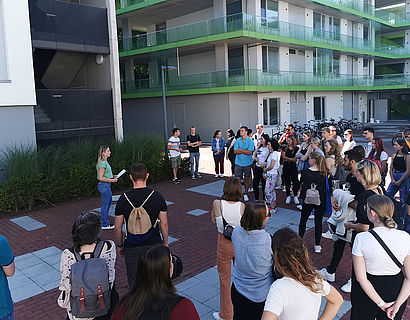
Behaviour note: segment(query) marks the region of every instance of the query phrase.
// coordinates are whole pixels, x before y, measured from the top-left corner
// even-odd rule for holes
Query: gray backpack
[[[70,303],[72,315],[78,318],[90,318],[107,315],[110,307],[110,301],[111,289],[109,281],[109,273],[106,260],[100,257],[105,241],[99,241],[96,246],[90,258],[86,259],[82,259],[80,255],[74,250],[72,250],[77,261],[71,267],[70,282],[71,286]]]
[[[306,194],[304,201],[304,203],[318,206],[321,204],[320,195],[319,191],[316,188],[316,184],[312,183],[310,189],[307,189]]]

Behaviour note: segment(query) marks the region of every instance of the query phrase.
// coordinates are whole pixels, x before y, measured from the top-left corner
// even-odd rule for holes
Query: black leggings
[[[254,190],[255,200],[259,200],[259,182],[262,181],[262,196],[264,199],[265,187],[266,183],[266,179],[263,178],[263,168],[259,167],[255,165],[254,168],[253,188]]]
[[[353,269],[352,280],[351,301],[352,305],[351,314],[351,320],[388,320],[387,314],[372,301],[363,290],[357,281]],[[404,276],[402,272],[398,274],[390,276],[378,276],[367,274],[367,278],[372,284],[374,288],[383,300],[387,302],[391,302],[396,300],[402,286],[404,280]],[[394,319],[398,320],[402,319],[407,303],[407,299],[401,306]]]
[[[283,170],[282,179],[284,180],[286,189],[286,195],[289,196],[290,194],[291,182],[293,185],[293,192],[294,196],[297,196],[299,188],[298,171],[295,163],[285,162],[283,166]]]
[[[233,320],[238,320],[261,319],[264,309],[265,301],[261,302],[254,302],[248,299],[237,291],[234,284],[232,284],[231,291],[231,298],[234,310],[234,315]]]
[[[315,228],[315,245],[320,245],[321,236],[322,232],[323,215],[325,209],[323,205],[319,206],[303,203],[302,208],[301,216],[299,226],[299,236],[303,237],[305,233],[307,221],[309,217],[313,210],[314,208],[315,212],[314,216]],[[322,198],[321,201],[323,201]]]

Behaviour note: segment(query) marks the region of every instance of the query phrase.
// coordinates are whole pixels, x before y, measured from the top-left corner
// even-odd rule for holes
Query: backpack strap
[[[101,255],[105,242],[106,241],[99,241],[96,245],[93,252],[93,257],[95,258],[99,258]]]
[[[127,196],[125,192],[124,194],[123,194],[126,199],[132,207],[134,210],[135,207],[134,206]]]
[[[222,204],[221,206],[222,200],[220,200],[220,211],[223,222],[224,229],[228,223],[227,222],[223,216],[222,209]]]
[[[396,257],[387,246],[383,240],[380,237],[374,230],[370,230],[369,233],[373,235],[386,252],[397,266],[401,269],[403,268],[403,266]]]
[[[141,205],[140,208],[143,207],[143,206],[148,200],[154,192],[154,190],[152,190],[152,191]]]

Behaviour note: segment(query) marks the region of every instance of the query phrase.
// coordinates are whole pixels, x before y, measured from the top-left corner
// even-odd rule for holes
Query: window
[[[261,0],[261,17],[265,19],[266,19],[267,22],[277,21],[278,19],[278,2],[271,0]]]
[[[4,22],[3,11],[3,7],[2,0],[0,0],[0,81],[3,80],[8,80],[7,59],[6,55],[5,40]]]
[[[335,74],[333,75],[338,75],[340,72],[340,56],[338,55],[333,55],[332,64],[332,68],[331,73]]]
[[[314,11],[313,22],[314,36],[316,36],[320,37],[323,35],[325,28],[325,16],[319,13],[315,12]]]
[[[292,55],[296,54],[296,50],[294,49],[289,49],[289,54],[293,54]]]
[[[264,46],[262,48],[262,68],[264,72],[275,72],[279,70],[279,59],[278,48],[274,47],[270,47]]]
[[[370,40],[370,36],[368,35],[370,35],[369,30],[370,32],[369,27],[365,26],[363,26],[363,39],[366,40]]]
[[[335,40],[340,40],[340,20],[339,18],[329,17],[329,30],[331,38]]]
[[[320,120],[324,118],[325,118],[325,97],[314,97],[314,119],[316,120]]]
[[[278,98],[271,98],[267,99],[263,99],[263,121],[264,125],[275,125],[279,124],[279,103],[280,99]]]

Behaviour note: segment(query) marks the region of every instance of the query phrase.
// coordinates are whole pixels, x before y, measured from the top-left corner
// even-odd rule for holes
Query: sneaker
[[[298,199],[298,196],[295,196],[293,200],[294,200],[294,204],[297,205],[301,204],[300,203]]]
[[[314,245],[314,252],[317,253],[321,253],[322,249],[323,248],[319,245]]]
[[[179,184],[180,182],[177,178],[173,178],[173,180],[172,180],[175,184]]]
[[[297,205],[297,207],[296,205],[297,209],[302,210],[302,205]]]
[[[219,176],[219,174],[217,174],[216,173],[215,178],[218,178]]]
[[[252,187],[250,187],[248,191],[251,192],[253,192],[254,191]]]
[[[322,269],[318,271],[324,278],[326,281],[331,282],[335,282],[335,273],[332,274],[328,272],[326,268],[322,268]]]
[[[176,179],[179,183],[180,182],[183,180],[177,177]]]
[[[223,178],[225,176],[222,174],[220,174],[219,177]]]
[[[314,214],[312,214],[307,218],[310,220],[314,220],[315,217]]]
[[[244,197],[244,201],[249,201],[249,198],[247,194],[244,194],[243,197]]]
[[[196,178],[201,178],[203,177],[199,174],[196,174]]]
[[[277,208],[276,207],[274,208],[270,208],[269,210],[271,215],[277,213]]]
[[[331,239],[332,241],[333,237],[333,235],[329,230],[325,233],[322,233],[322,237],[327,239]]]
[[[288,204],[292,203],[291,202],[291,196],[288,196],[286,199],[285,203]]]
[[[196,176],[194,175],[192,175],[192,180],[196,180]]]
[[[286,188],[284,186],[282,189],[283,192],[286,192]]]
[[[276,186],[275,189],[277,190],[281,190],[282,188],[282,186]]]
[[[219,316],[219,312],[214,312],[213,314],[213,318],[216,320],[222,320],[224,319]]]
[[[351,279],[349,279],[347,283],[341,287],[341,290],[346,293],[350,293],[351,291]]]
[[[114,225],[111,225],[107,226],[102,226],[102,230],[109,230],[114,229]]]

